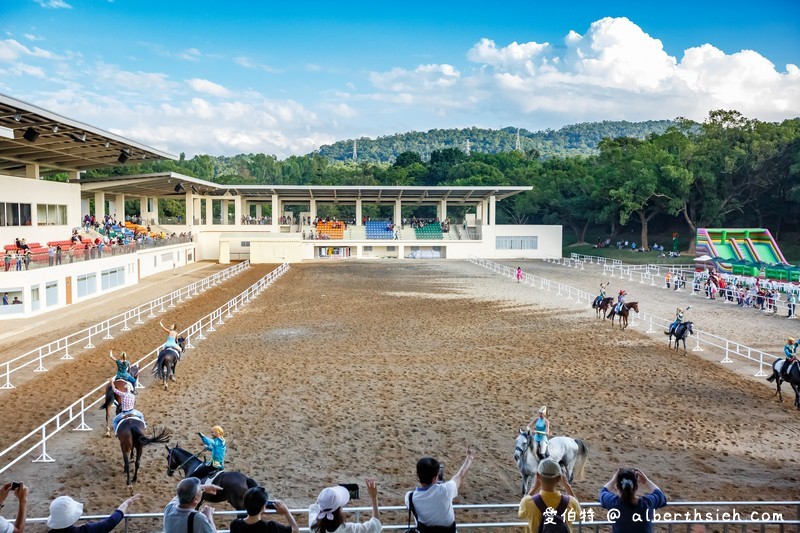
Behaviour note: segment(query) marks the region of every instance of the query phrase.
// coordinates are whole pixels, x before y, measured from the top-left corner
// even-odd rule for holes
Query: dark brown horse
[[[171,347],[167,347],[159,352],[156,363],[153,369],[153,373],[156,379],[161,381],[164,390],[168,390],[168,381],[176,381],[175,374],[177,364],[180,358],[178,351]],[[185,341],[184,337],[178,337],[177,342],[183,351]]]
[[[613,297],[605,297],[599,303],[595,301],[592,304],[596,311],[596,317],[599,318],[602,316],[605,320],[606,313],[613,302]]]
[[[138,473],[143,446],[155,443],[168,443],[171,435],[170,431],[165,428],[161,432],[150,437],[146,437],[144,422],[138,418],[134,417],[126,417],[121,420],[117,429],[116,435],[119,440],[124,462],[124,471],[126,475],[126,485],[130,491],[132,488],[132,483],[136,483],[138,477]],[[135,467],[132,480],[130,474],[130,461],[135,459]]]
[[[637,313],[639,313],[638,302],[631,302],[623,304],[622,308],[618,314],[616,311],[616,305],[612,306],[610,311],[606,317],[612,319],[611,324],[613,328],[614,322],[614,317],[619,315],[619,322],[620,328],[624,331],[628,324],[628,318],[631,308]]]
[[[129,382],[123,379],[115,379],[113,388],[110,383],[106,386],[104,402],[101,404],[100,409],[105,410],[106,430],[106,436],[111,437],[110,427],[109,423],[111,406],[116,406],[116,410],[115,414],[120,414],[120,408],[119,403],[116,398],[115,390],[124,391],[129,384]],[[138,379],[138,365],[133,365],[130,369],[129,373],[134,379]]]

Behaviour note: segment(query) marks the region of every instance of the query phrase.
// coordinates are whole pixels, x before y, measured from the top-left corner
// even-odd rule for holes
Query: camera
[[[275,502],[272,500],[268,500],[265,505],[266,509],[270,509],[274,510],[275,508]]]
[[[14,481],[16,482],[12,482],[11,486],[11,490],[17,490],[22,485],[20,484],[22,483]]]
[[[338,485],[347,489],[351,500],[359,500],[359,488],[358,484],[352,483],[343,483]]]

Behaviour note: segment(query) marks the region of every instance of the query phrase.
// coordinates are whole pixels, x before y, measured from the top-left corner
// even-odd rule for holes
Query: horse
[[[687,354],[686,341],[687,336],[693,334],[693,322],[687,321],[679,324],[672,330],[666,332],[669,336],[669,345],[671,346],[673,335],[675,338],[675,351],[677,351],[679,341],[683,341],[684,355]]]
[[[639,313],[638,302],[631,302],[623,304],[622,308],[618,314],[616,311],[616,305],[612,306],[610,311],[606,317],[607,318],[611,317],[611,324],[613,328],[614,322],[614,316],[619,316],[619,323],[621,330],[626,329],[628,322],[628,318],[631,308],[637,313]]]
[[[222,471],[213,478],[213,484],[223,488],[213,495],[204,493],[203,498],[198,506],[204,501],[217,502],[227,501],[235,510],[244,510],[244,494],[250,488],[260,486],[256,481],[239,472],[233,472]],[[176,445],[172,448],[165,446],[168,452],[167,459],[168,465],[167,472],[168,476],[172,476],[176,470],[181,469],[186,477],[191,477],[196,470],[204,464],[198,457],[187,450],[183,449]]]
[[[116,405],[116,414],[120,414],[120,407],[118,402],[116,402],[114,389],[122,391],[124,388],[129,386],[129,381],[122,379],[116,379],[114,382],[114,388],[110,383],[106,386],[104,402],[101,404],[100,409],[105,410],[106,430],[105,435],[110,438],[111,436],[109,421],[110,415],[110,410],[112,405]],[[138,374],[139,372],[138,365],[133,365],[130,369],[129,373],[134,379],[138,379]]]
[[[584,471],[588,458],[589,449],[582,440],[563,436],[558,436],[548,440],[547,456],[557,462],[566,474],[570,484],[574,477],[579,480],[583,479]],[[539,465],[532,431],[520,429],[516,440],[514,456],[518,468],[522,476],[522,483],[521,492],[523,497],[530,489],[530,485]]]
[[[796,364],[793,364],[789,372],[788,380],[783,379],[781,372],[782,367],[787,361],[779,359],[772,364],[773,374],[766,379],[771,382],[775,380],[777,388],[776,394],[778,394],[780,402],[782,402],[781,384],[783,381],[787,381],[792,388],[795,394],[795,400],[794,404],[800,411],[800,365]],[[780,363],[781,367],[778,366]]]
[[[604,297],[599,303],[597,300],[593,301],[592,307],[596,310],[596,317],[599,318],[602,316],[605,318],[606,312],[613,303],[613,297]]]
[[[164,390],[168,390],[168,381],[176,381],[175,374],[176,367],[179,359],[179,354],[177,350],[168,346],[160,351],[158,355],[157,361],[153,369],[153,373],[156,379],[161,381]],[[183,351],[184,347],[185,338],[180,336],[176,341]]]
[[[171,434],[169,430],[165,428],[159,433],[150,438],[146,436],[144,422],[140,419],[136,417],[126,417],[121,420],[117,428],[116,436],[119,440],[124,462],[124,471],[126,475],[126,483],[128,490],[132,490],[132,483],[136,483],[138,477],[138,473],[143,446],[155,443],[164,443],[169,442]],[[134,449],[135,451],[135,467],[132,480],[130,474],[130,460],[134,460]]]

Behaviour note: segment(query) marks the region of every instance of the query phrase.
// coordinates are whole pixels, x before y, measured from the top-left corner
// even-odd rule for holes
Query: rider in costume
[[[685,313],[692,308],[689,305],[685,310],[679,306],[676,310],[676,314],[674,322],[670,324],[669,330],[664,333],[666,334],[672,334],[680,324],[684,322]]]
[[[132,393],[137,395],[136,388],[137,380],[130,373],[131,366],[127,359],[126,352],[122,351],[119,360],[113,356],[113,351],[110,351],[109,355],[111,359],[115,361],[117,371],[114,380],[124,380],[128,382],[132,385]]]
[[[531,420],[528,427],[529,431],[533,427],[534,435],[535,450],[540,461],[546,457],[547,457],[548,439],[550,432],[549,420],[546,418],[547,406],[543,406],[539,409],[537,417]]]
[[[785,360],[781,369],[781,377],[784,381],[788,379],[789,375],[789,370],[793,362],[798,361],[797,355],[798,343],[793,337],[788,337],[787,343],[784,347]]]
[[[615,306],[615,311],[618,315],[621,310],[625,302],[625,297],[628,293],[624,290],[620,290],[618,294],[616,308]]]
[[[114,389],[114,393],[118,396],[120,405],[120,413],[113,418],[113,427],[115,434],[119,424],[127,415],[138,417],[144,422],[144,418],[142,413],[134,408],[135,406],[136,397],[130,392],[126,391],[121,391]],[[113,389],[115,378],[111,378],[111,385]]]
[[[227,447],[224,437],[224,430],[219,426],[214,426],[211,430],[211,438],[201,433],[198,434],[207,450],[211,452],[211,460],[198,467],[191,475],[200,479],[208,478],[217,472],[224,470],[224,463]]]
[[[162,349],[166,349],[167,347],[171,347],[175,349],[178,354],[179,360],[182,354],[182,350],[180,346],[177,342],[178,332],[177,334],[176,324],[171,324],[170,328],[165,327],[161,320],[159,323],[161,327],[164,331],[168,332],[168,336],[166,341],[164,344]]]
[[[596,298],[594,307],[598,307],[601,303],[606,297],[606,290],[610,282],[600,283],[600,292],[599,294]]]

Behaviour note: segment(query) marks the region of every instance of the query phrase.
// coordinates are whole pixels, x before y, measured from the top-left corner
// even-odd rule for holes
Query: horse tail
[[[105,397],[104,402],[100,405],[100,410],[106,410],[109,406],[113,404],[114,400],[114,394],[112,390],[110,384],[105,391]]]
[[[156,363],[153,368],[153,372],[154,376],[158,379],[163,379],[162,370],[163,354],[163,350],[158,355]]]
[[[139,445],[144,446],[155,443],[168,443],[172,434],[169,429],[163,428],[157,435],[154,431],[153,437],[148,437],[142,433],[138,425],[139,424],[132,424],[131,431],[134,442],[137,442]]]
[[[588,461],[588,456],[589,450],[585,443],[580,439],[574,439],[578,447],[578,455],[575,466],[573,472],[574,479],[579,480],[583,480],[584,476],[584,472],[585,466]]]

